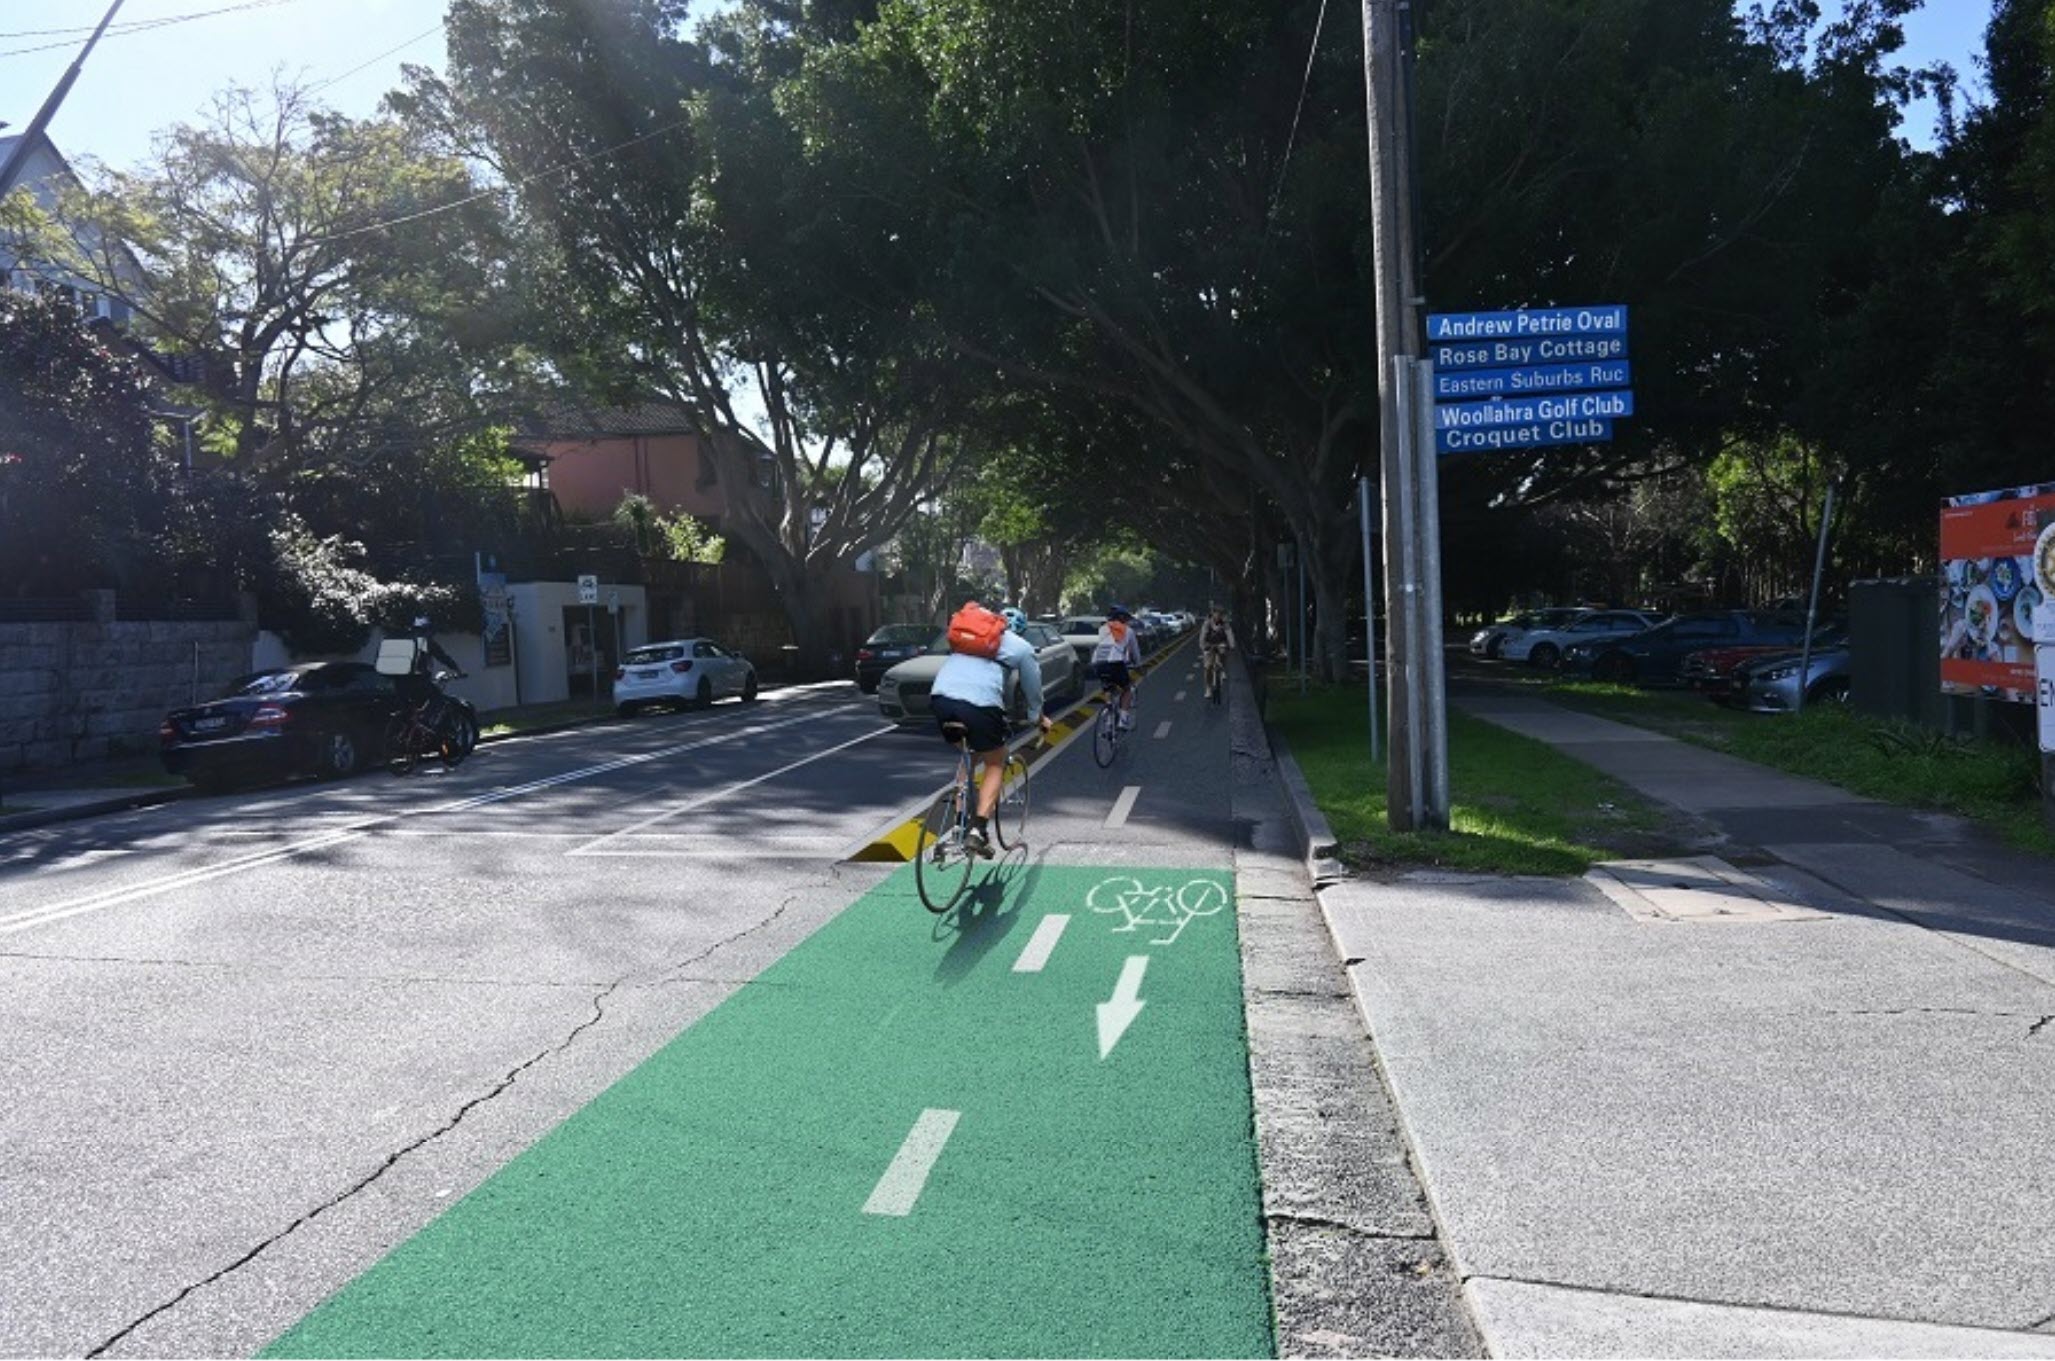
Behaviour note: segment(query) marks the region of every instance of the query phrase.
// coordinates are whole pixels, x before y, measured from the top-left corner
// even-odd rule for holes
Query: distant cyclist
[[[988,859],[994,854],[986,831],[1003,789],[1009,725],[1005,709],[1006,672],[1017,673],[1027,713],[1036,718],[1043,733],[1053,726],[1044,709],[1041,675],[1035,649],[1025,638],[1026,615],[1009,606],[996,616],[971,601],[952,618],[948,632],[951,652],[939,671],[931,692],[931,709],[946,738],[948,724],[960,724],[965,730],[967,744],[980,766],[977,807],[970,820],[967,841],[970,851]]]
[[[1091,658],[1096,677],[1109,693],[1118,697],[1120,705],[1119,725],[1123,730],[1132,729],[1135,682],[1131,668],[1139,666],[1141,657],[1138,635],[1130,612],[1118,604],[1109,608],[1105,623],[1100,628]]]
[[[1236,647],[1233,631],[1222,610],[1215,606],[1202,627],[1201,636],[1208,696],[1213,694],[1223,678],[1226,654]]]

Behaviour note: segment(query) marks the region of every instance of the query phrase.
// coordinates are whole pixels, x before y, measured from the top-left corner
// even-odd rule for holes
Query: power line
[[[247,0],[243,3],[210,10],[136,21],[110,26],[106,36],[111,37],[127,36],[214,16],[292,3],[296,0]],[[14,49],[0,50],[0,57],[17,56],[70,47],[74,43],[69,39]],[[0,38],[44,36],[55,33],[82,33],[90,29],[44,30],[0,33]]]
[[[1300,91],[1268,214],[1273,217],[1282,198],[1288,168],[1292,156],[1315,63],[1327,8],[1327,0],[1321,0]]]
[[[689,122],[689,117],[682,117],[650,131],[593,152],[519,178],[508,183],[477,192],[434,207],[354,228],[310,241],[306,245],[322,245],[406,224],[444,213],[493,196],[509,193],[531,183],[557,175],[582,165],[605,158],[625,149],[675,130]]]
[[[344,80],[401,51],[418,43],[442,30],[443,25],[439,22],[422,32],[335,76],[324,79],[308,87],[308,94],[316,93]]]

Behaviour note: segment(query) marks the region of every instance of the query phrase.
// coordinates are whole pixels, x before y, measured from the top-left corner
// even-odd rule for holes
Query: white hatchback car
[[[651,643],[631,650],[615,673],[614,697],[618,713],[625,717],[653,704],[708,706],[721,697],[734,696],[747,703],[757,699],[758,683],[754,667],[747,659],[704,637]]]

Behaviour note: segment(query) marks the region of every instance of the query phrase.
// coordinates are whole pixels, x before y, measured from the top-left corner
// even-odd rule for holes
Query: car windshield
[[[685,653],[682,645],[653,645],[633,649],[626,655],[625,662],[629,664],[652,664],[681,659]]]
[[[945,629],[935,634],[927,649],[929,655],[945,655],[951,650],[948,644],[948,631]]]
[[[1074,617],[1064,622],[1060,631],[1067,634],[1096,633],[1100,626],[1101,621],[1095,618],[1083,617]]]
[[[227,697],[272,695],[296,691],[301,687],[303,672],[284,670],[250,676],[232,686]]]
[[[881,627],[867,640],[868,645],[900,645],[920,643],[929,637],[929,627],[915,624],[907,625],[889,625]]]

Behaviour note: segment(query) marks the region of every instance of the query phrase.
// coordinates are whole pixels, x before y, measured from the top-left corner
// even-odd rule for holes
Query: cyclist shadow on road
[[[968,889],[956,907],[935,922],[935,939],[955,938],[935,969],[936,981],[951,987],[966,977],[991,950],[1011,933],[1021,918],[1020,905],[1029,899],[1043,871],[1040,863],[1031,863],[1025,847],[1010,851]]]

